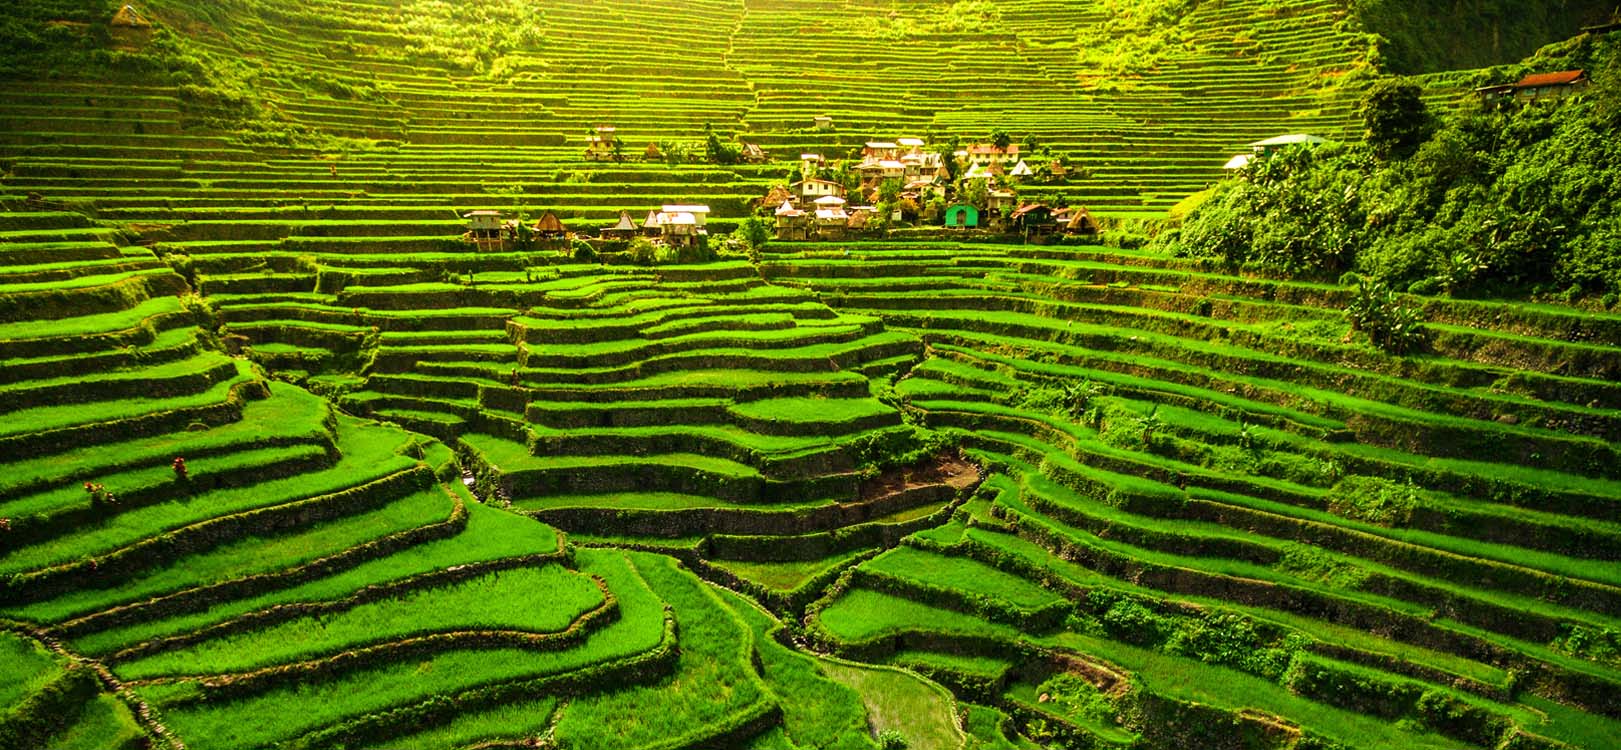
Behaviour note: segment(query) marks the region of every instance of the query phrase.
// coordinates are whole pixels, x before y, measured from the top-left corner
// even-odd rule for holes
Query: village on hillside
[[[930,229],[994,236],[1016,236],[1032,242],[1045,242],[1057,237],[1097,236],[1100,224],[1085,207],[1020,200],[1019,189],[1028,184],[1062,184],[1070,173],[1062,159],[1043,150],[1039,155],[999,132],[988,142],[933,147],[920,137],[868,141],[847,159],[830,159],[819,153],[800,153],[788,181],[773,186],[753,204],[754,215],[768,223],[775,239],[790,241],[844,240],[882,237],[895,228]],[[493,209],[471,210],[461,217],[468,222],[464,240],[484,248],[568,239],[621,242],[644,238],[664,247],[687,247],[707,242],[709,206],[698,204],[666,204],[650,208],[641,219],[624,210],[613,224],[590,229],[566,227],[555,211],[545,211],[534,221]],[[587,136],[582,158],[589,162],[664,161],[672,148],[651,141],[643,150],[630,147],[612,124],[597,124]],[[728,158],[746,164],[765,164],[772,160],[758,144],[740,141]],[[817,117],[813,128],[831,129],[831,117]]]

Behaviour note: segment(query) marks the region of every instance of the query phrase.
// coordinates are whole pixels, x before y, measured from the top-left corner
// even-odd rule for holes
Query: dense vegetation
[[[1486,67],[1521,60],[1543,46],[1576,35],[1584,25],[1605,22],[1616,7],[1610,0],[1563,0],[1530,3],[1511,0],[1349,0],[1356,19],[1368,31],[1379,36],[1382,67],[1397,74],[1411,74]]]
[[[1229,264],[1328,280],[1350,270],[1412,292],[1472,295],[1487,293],[1558,295],[1567,301],[1592,296],[1614,307],[1621,284],[1621,141],[1614,137],[1621,127],[1621,42],[1587,37],[1537,59],[1542,69],[1586,69],[1593,84],[1576,100],[1526,105],[1473,100],[1453,111],[1430,114],[1412,85],[1389,84],[1371,92],[1364,107],[1369,139],[1314,149],[1297,148],[1254,164],[1242,175],[1219,185],[1165,244],[1180,255],[1218,259]]]
[[[1433,257],[1412,232],[1374,233],[1374,208],[1428,231],[1456,231],[1443,212],[1554,190],[1538,221],[1568,222],[1552,253],[1602,262],[1607,172],[1563,182],[1612,153],[1614,70],[1607,46],[1579,41],[1517,68],[1382,82],[1366,35],[1343,4],[1324,0],[888,2],[850,6],[807,0],[522,2],[407,0],[151,0],[151,32],[108,27],[116,3],[23,2],[6,19],[0,109],[0,748],[518,748],[841,750],[1610,748],[1621,729],[1621,315],[1562,303],[1564,266],[1511,279],[1502,264],[1455,287],[1371,264],[1376,257]],[[1083,203],[1110,226],[1103,236],[1046,245],[920,226],[862,242],[777,242],[752,204],[814,151],[845,161],[867,140],[926,135],[934,148],[991,138],[1045,148],[1074,167],[1067,182],[1021,184],[1022,197]],[[1136,230],[1220,177],[1221,162],[1253,140],[1303,129],[1345,144],[1284,154],[1220,189],[1183,231],[1184,242],[1265,207],[1246,244],[1196,259],[1142,247]],[[709,203],[709,243],[681,251],[642,238],[463,241],[468,209],[556,215],[579,234],[669,203]],[[1569,63],[1605,71],[1584,101],[1519,113],[1450,112],[1474,81]],[[626,159],[588,161],[582,134],[616,123]],[[1422,174],[1422,160],[1446,138],[1475,174]],[[1465,296],[1540,285],[1555,299],[1533,304]],[[1514,146],[1530,171],[1471,149]],[[1343,190],[1366,182],[1389,202],[1371,207]],[[747,164],[737,135],[776,158]],[[641,158],[648,142],[691,152]]]

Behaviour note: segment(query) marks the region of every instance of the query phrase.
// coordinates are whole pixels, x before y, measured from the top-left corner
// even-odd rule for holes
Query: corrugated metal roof
[[[1527,76],[1514,85],[1518,88],[1533,88],[1560,85],[1570,85],[1586,77],[1585,70],[1573,70],[1569,71],[1535,74]]]

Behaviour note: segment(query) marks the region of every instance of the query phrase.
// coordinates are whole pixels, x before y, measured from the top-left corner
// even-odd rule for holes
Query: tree
[[[1373,86],[1363,100],[1361,111],[1368,143],[1382,159],[1407,159],[1431,137],[1435,127],[1434,120],[1422,98],[1422,90],[1408,79],[1387,79]]]
[[[977,208],[983,209],[988,206],[989,190],[986,180],[976,179],[967,182],[961,194],[961,201]]]
[[[1007,147],[1013,145],[1013,136],[1007,134],[1007,131],[1000,128],[991,131],[991,145],[1003,150],[1007,150]]]
[[[935,153],[939,155],[942,164],[947,172],[948,182],[955,182],[958,176],[959,170],[956,153],[960,145],[960,138],[953,136],[949,141],[936,146]]]
[[[1028,155],[1035,155],[1041,147],[1035,134],[1031,133],[1026,133],[1021,142],[1021,150]]]
[[[879,189],[879,201],[892,204],[897,203],[902,187],[900,180],[896,179],[888,179],[881,182]]]
[[[705,154],[709,162],[722,165],[729,165],[736,164],[741,159],[742,151],[741,147],[723,142],[710,124],[706,123],[705,128]]]
[[[750,216],[739,225],[738,235],[751,250],[756,250],[766,245],[772,234],[769,222],[764,218],[757,216]]]

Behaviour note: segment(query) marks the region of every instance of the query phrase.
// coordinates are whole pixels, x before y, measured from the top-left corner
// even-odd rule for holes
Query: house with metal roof
[[[1482,87],[1475,90],[1477,95],[1487,102],[1562,100],[1585,90],[1591,80],[1583,69],[1529,75],[1514,83]]]

